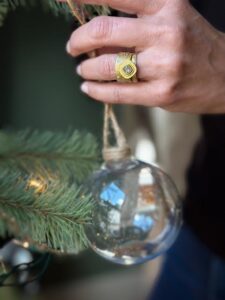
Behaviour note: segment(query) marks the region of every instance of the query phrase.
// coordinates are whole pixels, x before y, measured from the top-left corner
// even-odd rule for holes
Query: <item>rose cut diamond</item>
[[[130,74],[133,72],[133,68],[129,65],[126,65],[123,69],[125,73],[129,75]]]

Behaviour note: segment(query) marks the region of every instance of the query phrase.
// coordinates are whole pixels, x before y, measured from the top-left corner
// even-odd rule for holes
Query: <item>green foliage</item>
[[[89,134],[82,134],[76,131],[69,133],[58,133],[47,132],[43,133],[35,132],[23,131],[16,134],[9,134],[1,132],[0,137],[0,179],[0,236],[3,237],[10,235],[22,240],[26,240],[37,247],[44,250],[56,250],[62,252],[68,252],[77,253],[88,245],[84,230],[84,225],[91,221],[91,214],[93,207],[90,195],[86,194],[81,184],[89,174],[98,164],[98,148],[94,137]]]
[[[41,5],[44,9],[45,10],[50,11],[55,15],[63,14],[67,16],[71,14],[70,10],[67,4],[65,3],[59,2],[55,0],[0,0],[0,26],[2,26],[5,18],[7,14],[10,10],[14,10],[18,7],[22,6],[23,7],[30,7],[38,5]],[[109,10],[106,6],[85,5],[80,6],[89,19],[97,15],[104,15],[109,14]]]
[[[0,131],[0,237],[13,236],[21,241],[25,241],[39,249],[53,251],[77,253],[88,245],[84,229],[84,225],[91,221],[91,213],[93,209],[93,203],[90,196],[85,192],[83,184],[88,176],[99,164],[99,156],[97,144],[95,138],[89,134],[82,134],[76,131],[63,133],[21,131],[15,134]],[[50,11],[57,15],[62,14],[69,16],[71,12],[67,4],[53,0],[0,0],[0,27],[8,12],[21,6],[26,7],[41,5],[44,10]],[[74,4],[79,16],[80,12],[87,20],[97,15],[105,15],[111,13],[106,6],[82,5]]]
[[[20,168],[30,173],[34,165],[36,169],[43,169],[48,170],[53,173],[57,172],[61,174],[68,174],[73,175],[74,180],[78,183],[82,182],[96,166],[100,158],[96,139],[92,134],[75,131],[61,132],[56,133],[48,131],[41,133],[37,131],[32,131],[26,130],[13,133],[0,132],[0,164],[9,164],[13,167],[15,164]]]
[[[46,248],[60,251],[61,252],[69,252],[76,253],[83,249],[87,244],[86,237],[84,231],[84,225],[90,221],[90,215],[92,208],[92,203],[89,196],[82,193],[80,189],[74,184],[69,186],[67,181],[62,178],[64,177],[52,179],[47,184],[46,190],[38,192],[33,187],[29,188],[29,181],[23,173],[18,171],[1,170],[0,181],[0,205],[1,211],[5,213],[9,219],[14,220],[18,227],[13,227],[8,223],[7,219],[0,219],[1,236],[6,236],[7,234],[16,235],[16,238],[24,239],[36,245],[43,245],[45,250]],[[49,180],[46,175],[43,179]]]

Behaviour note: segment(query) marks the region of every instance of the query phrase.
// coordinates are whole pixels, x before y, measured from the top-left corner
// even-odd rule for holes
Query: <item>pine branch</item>
[[[54,15],[58,16],[58,15],[62,14],[68,17],[71,13],[70,9],[66,3],[59,2],[55,0],[0,0],[0,26],[2,26],[5,18],[7,14],[10,10],[14,10],[18,7],[32,7],[40,4],[44,9],[46,11],[51,11]],[[84,14],[90,19],[97,15],[106,15],[110,13],[109,8],[105,6],[87,5],[82,5],[81,7]]]
[[[87,239],[84,231],[84,227],[91,219],[91,213],[93,208],[93,204],[89,195],[85,195],[82,190],[74,184],[69,185],[63,176],[58,178],[53,174],[46,172],[43,174],[36,173],[36,177],[42,185],[44,179],[47,183],[41,191],[36,189],[31,183],[33,179],[17,169],[11,170],[0,167],[0,211],[2,216],[8,216],[0,219],[0,232],[2,237],[9,235],[14,235],[18,238],[32,243],[33,240],[35,245],[43,245],[45,249],[56,250],[62,252],[68,252],[77,253],[87,246]],[[11,226],[14,222],[17,226]]]
[[[43,250],[53,250],[63,252],[78,252],[88,245],[84,229],[84,225],[89,222],[93,205],[89,196],[84,193],[81,185],[93,170],[99,163],[99,157],[97,144],[94,136],[88,133],[84,134],[77,131],[64,133],[54,133],[49,131],[42,133],[27,130],[16,133],[11,133],[0,131],[0,236],[5,237],[9,234],[28,242]]]
[[[48,170],[52,173],[60,174],[67,178],[69,177],[78,183],[80,183],[99,165],[100,157],[96,140],[94,136],[88,133],[81,133],[77,131],[69,131],[65,133],[55,133],[48,131],[41,133],[37,131],[32,132],[28,130],[24,131],[21,131],[15,134],[4,132],[0,132],[0,165],[9,165],[13,168],[16,166],[29,174],[33,172],[33,168],[35,168],[35,172],[38,170]]]

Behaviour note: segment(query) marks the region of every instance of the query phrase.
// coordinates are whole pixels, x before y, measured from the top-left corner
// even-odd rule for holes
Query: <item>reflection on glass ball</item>
[[[140,263],[153,258],[161,254],[169,248],[174,241],[178,233],[182,221],[181,212],[181,205],[176,187],[168,176],[160,169],[152,165],[133,159],[116,162],[109,162],[104,165],[101,170],[95,173],[89,182],[88,186],[93,196],[95,203],[95,207],[92,217],[92,223],[86,229],[86,233],[92,248],[99,254],[105,258],[116,263],[127,265]]]

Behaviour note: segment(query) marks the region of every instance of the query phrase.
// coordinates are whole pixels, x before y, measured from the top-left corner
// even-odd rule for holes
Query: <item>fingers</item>
[[[126,48],[141,47],[141,48],[145,46],[148,40],[149,33],[145,21],[140,19],[125,18],[111,17],[96,17],[96,18],[74,31],[67,45],[67,51],[73,56],[77,56],[84,53],[90,52],[97,49],[105,47],[124,47]]]
[[[83,62],[79,65],[77,69],[77,73],[85,79],[87,80],[104,81],[111,81],[116,80],[116,72],[115,68],[116,60],[116,54],[106,54],[95,58],[88,59]],[[137,75],[140,81],[141,80],[149,79],[148,68],[146,70],[146,64],[144,63],[144,59],[145,59],[141,53],[137,55],[137,65],[138,73]]]
[[[166,95],[163,91],[166,90],[156,81],[150,83],[140,82],[133,84],[104,83],[88,82],[84,82],[81,87],[82,91],[87,94],[91,97],[97,100],[102,101],[106,103],[119,104],[129,104],[151,106],[156,106],[165,105],[167,100]]]
[[[80,4],[82,4],[80,3],[86,4],[107,5],[113,8],[127,13],[134,14],[146,14],[150,12],[156,11],[162,7],[166,1],[167,0],[78,0],[74,1]],[[62,1],[60,2],[64,2],[66,1]]]
[[[102,55],[96,58],[89,59],[85,61],[80,64],[77,69],[77,73],[84,78],[88,80],[105,81],[111,81],[116,79],[115,66],[116,55]]]

